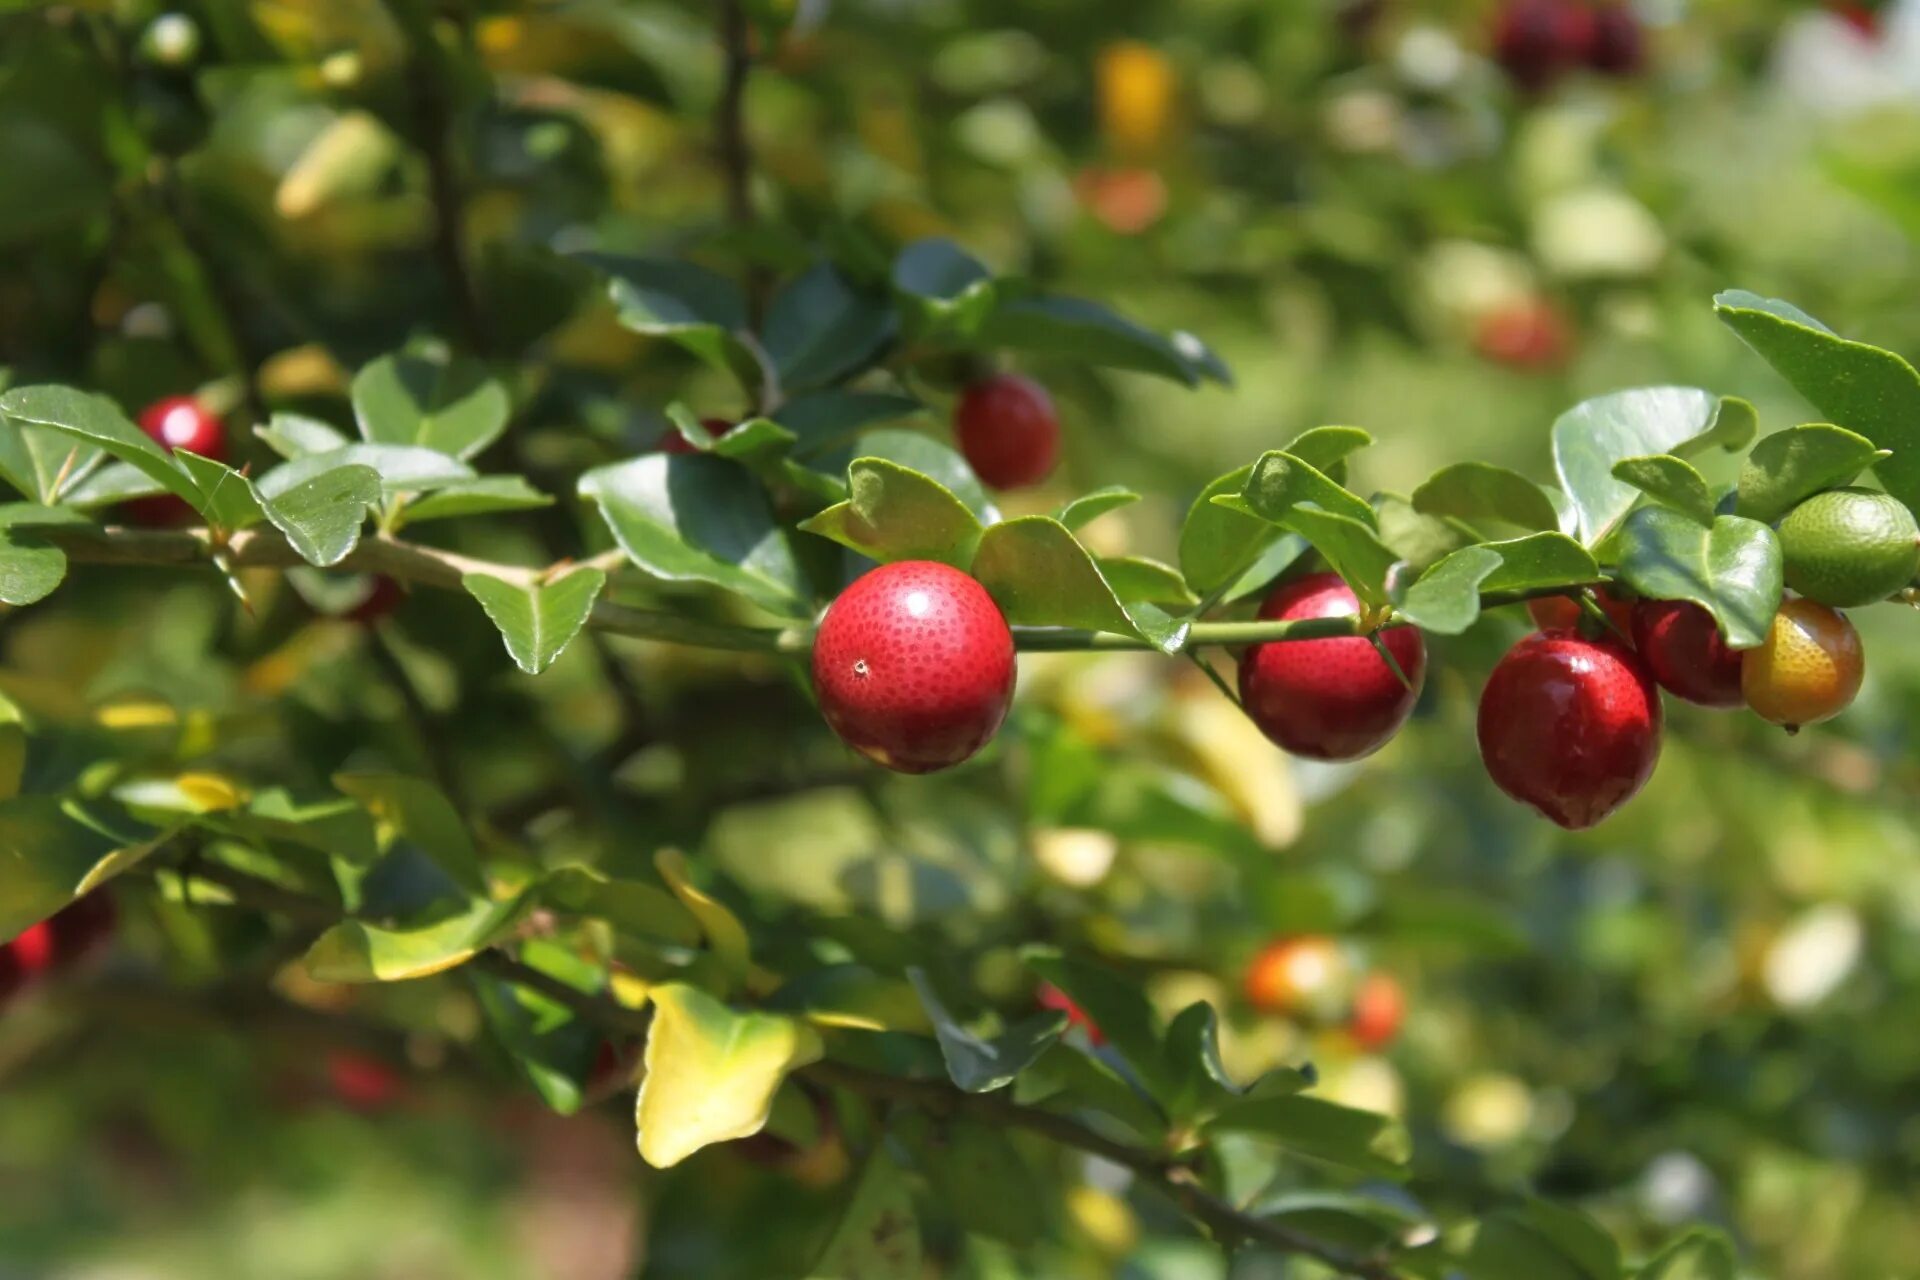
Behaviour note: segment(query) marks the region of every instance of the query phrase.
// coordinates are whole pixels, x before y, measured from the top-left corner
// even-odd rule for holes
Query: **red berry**
[[[1292,754],[1323,760],[1350,760],[1362,757],[1380,748],[1404,723],[1417,701],[1425,670],[1425,641],[1417,628],[1396,625],[1381,632],[1380,637],[1412,687],[1404,685],[1368,639],[1356,636],[1283,641],[1254,645],[1241,656],[1238,687],[1247,714],[1271,740]],[[1260,619],[1289,620],[1354,616],[1360,610],[1356,595],[1337,574],[1321,572],[1283,585],[1270,594],[1259,612]]]
[[[818,628],[812,655],[813,680],[824,718],[845,743],[876,762],[901,772],[923,773],[955,765],[976,753],[997,732],[1011,700],[1016,672],[1013,638],[1000,610],[978,581],[942,563],[908,561],[882,566],[857,579],[834,600]]]
[[[28,979],[44,975],[53,969],[60,952],[51,920],[43,920],[27,928],[8,945],[9,952],[22,977]]]
[[[1874,5],[1853,0],[1830,0],[1828,8],[1864,40],[1878,42],[1882,33],[1881,16]]]
[[[683,455],[700,452],[676,428],[670,427],[661,437],[660,452]],[[701,424],[711,436],[717,439],[732,430],[738,424],[721,418],[709,417],[701,419]]]
[[[1570,352],[1571,338],[1566,323],[1556,309],[1544,299],[1526,298],[1500,306],[1482,317],[1475,334],[1476,349],[1487,359],[1524,371],[1550,370],[1564,363]]]
[[[1589,617],[1572,596],[1549,596],[1530,599],[1527,603],[1528,610],[1538,630],[1579,630]],[[1594,590],[1599,604],[1618,632],[1613,638],[1624,641],[1633,634],[1633,603],[1614,594],[1610,588],[1603,586]]]
[[[1035,1002],[1045,1009],[1063,1012],[1067,1015],[1069,1027],[1079,1027],[1084,1031],[1092,1044],[1098,1046],[1105,1043],[1105,1037],[1097,1025],[1086,1012],[1063,991],[1051,983],[1043,982],[1036,991]]]
[[[1568,631],[1547,631],[1526,636],[1504,656],[1489,678],[1479,706],[1478,737],[1482,758],[1496,785],[1568,830],[1594,826],[1634,795],[1650,776],[1659,752],[1662,716],[1657,690],[1644,665],[1628,647],[1609,637],[1590,640]]]
[[[334,1097],[349,1108],[365,1111],[381,1110],[398,1101],[404,1091],[404,1082],[399,1072],[382,1060],[354,1050],[336,1049],[325,1055],[325,1072]]]
[[[1708,707],[1732,707],[1742,705],[1742,654],[1727,645],[1709,612],[1689,601],[1641,600],[1634,608],[1632,632],[1636,649],[1659,684],[1675,696]]]
[[[1047,390],[1029,378],[1002,374],[976,381],[965,388],[955,409],[954,430],[961,451],[980,480],[993,487],[1005,489],[1037,484],[1055,467],[1060,447],[1060,428],[1057,414]]]
[[[1492,40],[1493,56],[1518,86],[1529,91],[1539,91],[1580,60],[1588,44],[1590,17],[1583,8],[1566,0],[1507,0],[1496,15]]]
[[[392,615],[406,599],[406,591],[396,580],[385,575],[378,575],[373,580],[365,597],[344,615],[348,620],[367,626],[372,626]]]
[[[1405,994],[1399,983],[1389,975],[1376,973],[1365,977],[1356,993],[1348,1029],[1357,1044],[1366,1052],[1378,1052],[1391,1044],[1398,1035],[1406,1010]]]
[[[1318,1020],[1335,1016],[1351,994],[1352,971],[1347,956],[1333,939],[1321,935],[1304,935],[1279,939],[1267,945],[1251,959],[1242,980],[1250,1005],[1264,1012]]]
[[[51,931],[55,961],[62,969],[80,963],[98,952],[111,938],[118,917],[111,895],[102,892],[93,892],[77,899],[46,922]]]
[[[219,419],[208,413],[191,397],[171,397],[154,402],[140,415],[139,424],[144,432],[170,450],[181,449],[215,460],[223,460],[226,450],[225,433]]]
[[[1645,54],[1644,34],[1638,19],[1628,3],[1609,3],[1592,13],[1585,50],[1585,61],[1588,67],[1602,74],[1621,77],[1632,76],[1641,70]]]

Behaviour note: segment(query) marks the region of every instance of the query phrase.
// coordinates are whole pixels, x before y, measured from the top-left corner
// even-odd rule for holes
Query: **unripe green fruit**
[[[1886,493],[1849,487],[1817,494],[1793,509],[1778,526],[1786,585],[1805,597],[1834,608],[1859,606],[1881,600],[1908,585],[1920,569],[1920,527],[1905,505]]]

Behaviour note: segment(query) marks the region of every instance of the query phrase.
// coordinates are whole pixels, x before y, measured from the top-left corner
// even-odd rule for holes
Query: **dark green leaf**
[[[1719,516],[1707,527],[1666,508],[1650,507],[1635,511],[1622,530],[1620,567],[1627,582],[1638,593],[1653,599],[1689,599],[1710,611],[1731,647],[1745,649],[1762,643],[1782,598],[1783,576],[1780,546],[1770,527],[1738,516]]]
[[[1738,482],[1736,514],[1768,523],[1778,520],[1807,497],[1826,489],[1846,485],[1883,456],[1865,436],[1830,424],[1808,424],[1788,428],[1759,440],[1743,463]]]
[[[129,464],[115,460],[93,469],[80,481],[64,485],[59,499],[64,505],[83,510],[90,510],[112,505],[135,498],[151,496],[165,492],[165,488],[142,470]],[[0,447],[12,436],[0,430]],[[44,433],[48,440],[61,441],[60,437],[51,433]],[[21,428],[22,432],[40,432],[39,428]],[[62,449],[71,448],[70,442],[62,442]],[[95,457],[105,457],[97,452]]]
[[[350,983],[401,981],[428,976],[456,967],[508,935],[533,906],[532,895],[524,894],[503,902],[476,899],[457,915],[418,925],[392,927],[348,919],[327,930],[307,949],[304,966],[316,981]]]
[[[0,414],[19,422],[44,427],[82,446],[75,463],[89,459],[93,450],[102,450],[137,468],[167,490],[191,502],[196,494],[194,486],[174,463],[169,453],[132,423],[110,399],[66,387],[46,385],[17,387],[0,395]],[[64,454],[55,471],[64,464]]]
[[[905,1173],[888,1157],[885,1143],[876,1142],[857,1181],[853,1185],[847,1205],[821,1253],[804,1272],[808,1280],[919,1280],[923,1273],[921,1235]]]
[[[542,898],[564,911],[605,919],[619,929],[690,947],[698,944],[701,937],[700,927],[685,906],[673,894],[645,882],[611,878],[592,868],[566,865],[547,874],[542,890]]]
[[[62,508],[51,508],[29,503],[0,505],[0,602],[17,606],[34,603],[50,594],[64,579],[67,569],[67,557],[61,549],[36,534],[35,529],[53,525],[86,523],[78,513]]]
[[[1535,591],[1562,586],[1576,586],[1599,582],[1601,571],[1593,555],[1568,535],[1556,533],[1539,533],[1517,539],[1481,544],[1500,553],[1502,563],[1481,584],[1482,593]]]
[[[957,1086],[970,1093],[988,1092],[1008,1085],[1057,1041],[1067,1025],[1064,1013],[1046,1013],[1021,1021],[990,1041],[969,1031],[953,1019],[922,970],[912,966],[906,972],[933,1026],[949,1075]]]
[[[848,469],[848,498],[802,522],[799,529],[831,539],[878,561],[935,560],[965,570],[973,561],[982,539],[982,527],[971,511],[941,484],[921,473],[880,458],[857,458]]]
[[[485,890],[485,882],[474,840],[451,801],[441,790],[423,779],[395,773],[358,771],[335,774],[332,782],[343,793],[359,802],[377,822],[384,838],[396,836],[411,841],[455,881],[477,895]]]
[[[872,427],[923,411],[927,406],[908,397],[872,392],[825,390],[799,395],[787,401],[775,413],[773,419],[796,436],[795,456],[808,457],[847,445]]]
[[[581,259],[607,276],[609,293],[621,324],[638,333],[671,339],[717,369],[737,373],[754,365],[753,356],[737,336],[747,325],[746,302],[738,286],[725,277],[692,263],[585,253]]]
[[[97,470],[108,455],[96,445],[76,440],[72,436],[16,421],[0,423],[0,476],[31,501],[49,505],[62,501],[76,501],[90,479],[98,479]],[[117,461],[111,468],[136,474],[149,492],[160,492],[161,486],[143,470]],[[89,506],[111,499],[91,499]]]
[[[903,249],[892,266],[893,287],[912,301],[922,329],[946,328],[965,335],[973,331],[992,307],[995,294],[993,279],[985,266],[947,239],[933,238],[918,240]]]
[[[445,361],[407,355],[388,355],[366,365],[353,379],[351,390],[353,408],[362,437],[369,442],[423,447],[463,459],[472,458],[499,437],[507,425],[510,407],[506,391],[477,360],[461,358]]]
[[[1268,1072],[1248,1085],[1242,1085],[1228,1073],[1220,1056],[1217,1011],[1207,1001],[1197,1001],[1181,1011],[1167,1028],[1166,1051],[1176,1089],[1169,1101],[1169,1110],[1178,1119],[1189,1122],[1205,1120],[1243,1097],[1277,1097],[1299,1093],[1312,1083],[1304,1073],[1284,1066]]]
[[[518,475],[490,475],[446,483],[406,504],[402,512],[406,523],[411,523],[500,512],[538,509],[552,505],[554,498],[539,491]]]
[[[867,432],[845,451],[822,455],[815,465],[837,464],[837,474],[843,474],[857,457],[874,457],[917,471],[936,481],[956,497],[985,525],[999,520],[999,512],[965,460],[955,450],[926,434],[909,430],[888,428]]]
[[[302,455],[268,471],[256,483],[256,490],[263,500],[273,498],[330,471],[349,465],[369,468],[377,474],[383,495],[423,492],[476,479],[474,470],[464,463],[438,451],[415,446],[357,442],[327,452]]]
[[[962,1117],[931,1119],[918,1112],[906,1112],[895,1123],[896,1132],[915,1155],[914,1166],[926,1176],[937,1202],[965,1229],[1021,1248],[1041,1239],[1047,1228],[1046,1198],[1037,1178],[1009,1136],[1010,1130]]]
[[[502,635],[511,658],[524,672],[537,675],[549,667],[583,627],[606,581],[606,574],[592,568],[577,568],[548,583],[518,584],[481,574],[466,574],[462,584],[479,601]]]
[[[1213,499],[1240,494],[1253,470],[1250,464],[1214,479],[1200,492],[1189,509],[1179,539],[1178,560],[1183,576],[1193,590],[1204,596],[1224,587],[1249,568],[1258,556],[1280,536],[1280,529],[1254,516],[1219,505]]]
[[[1474,522],[1493,520],[1531,530],[1558,531],[1558,515],[1541,487],[1518,473],[1486,463],[1462,462],[1443,468],[1414,491],[1411,501],[1414,509],[1424,514]]]
[[[1136,627],[1089,553],[1059,521],[1045,516],[1026,516],[989,526],[980,538],[970,569],[1013,624],[1070,626],[1132,635]]]
[[[1556,471],[1575,509],[1581,541],[1591,548],[1615,527],[1637,500],[1638,491],[1613,476],[1613,466],[1623,459],[1665,453],[1685,456],[1715,444],[1730,449],[1741,447],[1751,438],[1754,426],[1752,408],[1741,401],[1717,398],[1702,390],[1679,387],[1652,387],[1618,392],[1588,400],[1561,414],[1552,427]]]
[[[1030,949],[1025,953],[1029,968],[1062,991],[1095,1023],[1110,1044],[1123,1056],[1153,1097],[1165,1099],[1174,1096],[1179,1083],[1167,1062],[1165,1047],[1155,1016],[1138,985],[1109,970],[1047,949]]]
[[[28,926],[50,915],[150,854],[170,833],[147,830],[121,831],[100,811],[52,796],[31,794],[0,801],[0,943],[10,940]]]
[[[1423,571],[1451,552],[1480,540],[1480,535],[1462,522],[1448,518],[1423,514],[1415,510],[1408,499],[1389,493],[1376,495],[1374,500],[1375,518],[1381,539],[1401,560],[1417,571]]]
[[[867,365],[893,335],[896,320],[890,307],[855,290],[834,266],[820,262],[777,293],[769,305],[763,329],[763,343],[780,376],[782,387],[792,389],[817,386],[836,381]]]
[[[1210,1132],[1254,1134],[1274,1140],[1296,1154],[1375,1176],[1398,1178],[1404,1174],[1401,1134],[1387,1117],[1310,1097],[1292,1095],[1245,1099],[1222,1108],[1207,1126]]]
[[[975,337],[985,345],[1071,359],[1084,363],[1153,374],[1193,386],[1201,380],[1193,364],[1166,338],[1121,317],[1097,303],[1074,297],[1030,296],[1002,302],[983,320]]]
[[[1700,473],[1688,463],[1672,455],[1658,454],[1624,459],[1614,465],[1613,476],[1662,504],[1705,526],[1714,520],[1714,499]]]
[[[0,164],[8,174],[32,175],[32,181],[16,181],[0,184],[0,244],[17,245],[58,228],[82,223],[107,207],[112,194],[110,171],[72,143],[62,130],[37,114],[24,114],[16,102],[0,113]]]
[[[285,535],[297,553],[309,563],[323,568],[339,562],[357,546],[368,509],[381,500],[380,478],[370,467],[346,464],[332,468],[267,500],[263,505],[268,520]]]
[[[580,481],[580,494],[596,503],[621,547],[639,568],[665,581],[707,583],[739,594],[770,611],[793,617],[803,609],[798,572],[785,536],[774,519],[763,490],[751,475],[725,460],[699,456],[651,455],[589,471]]]

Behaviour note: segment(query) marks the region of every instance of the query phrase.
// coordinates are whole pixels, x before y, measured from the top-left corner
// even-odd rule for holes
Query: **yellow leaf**
[[[775,1014],[736,1011],[694,987],[676,983],[658,986],[651,992],[655,1013],[645,1052],[645,1073],[636,1104],[639,1155],[655,1168],[669,1168],[707,1145],[754,1135],[766,1124],[777,1089],[790,1071],[818,1059],[823,1051],[817,1032],[799,1020]]]
[[[696,918],[711,950],[731,979],[737,981],[746,975],[750,966],[750,952],[747,934],[736,916],[725,906],[693,885],[690,880],[687,859],[679,850],[663,849],[655,857],[656,868],[671,890]]]

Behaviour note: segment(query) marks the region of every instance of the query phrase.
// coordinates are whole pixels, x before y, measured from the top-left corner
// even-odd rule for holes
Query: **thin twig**
[[[714,113],[720,163],[725,181],[728,217],[737,231],[751,230],[754,220],[751,194],[752,154],[745,121],[745,97],[752,66],[751,28],[743,0],[722,0],[718,6],[721,45],[724,53],[723,85]],[[751,263],[744,274],[751,324],[757,325],[766,283],[763,271]]]

